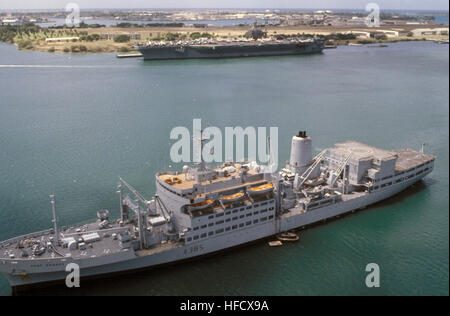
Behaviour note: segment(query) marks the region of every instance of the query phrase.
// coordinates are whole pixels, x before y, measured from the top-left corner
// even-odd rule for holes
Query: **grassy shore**
[[[174,34],[179,38],[188,38],[194,33],[206,33],[216,38],[231,39],[243,37],[250,27],[243,26],[199,28],[191,27],[128,27],[124,28],[116,27],[85,28],[67,29],[41,29],[36,32],[19,32],[14,36],[13,41],[20,49],[28,49],[41,51],[73,53],[100,52],[124,52],[133,51],[133,44],[144,41],[166,39],[169,35]],[[375,32],[377,28],[335,27],[284,26],[272,26],[266,28],[267,36],[288,35],[301,35],[306,34],[327,36],[333,33],[343,33],[352,30]],[[336,40],[332,43],[336,45],[347,45],[351,43],[388,43],[400,41],[425,40],[449,40],[449,35],[428,35],[414,36],[408,35],[392,38]],[[139,34],[140,39],[121,43],[114,41],[111,35],[117,36],[121,34]],[[400,31],[407,33],[422,26],[414,25],[383,27],[379,29]],[[77,37],[81,39],[68,42],[46,42],[45,38],[55,38],[58,37]],[[108,33],[111,39],[97,39],[106,37]],[[426,26],[427,28],[443,26]]]

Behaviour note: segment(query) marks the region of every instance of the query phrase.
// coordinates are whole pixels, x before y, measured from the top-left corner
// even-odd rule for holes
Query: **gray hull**
[[[170,249],[149,255],[144,252],[139,256],[127,259],[111,264],[99,264],[98,266],[81,269],[81,277],[90,277],[159,266],[164,264],[177,262],[213,253],[274,235],[284,231],[309,225],[362,208],[390,197],[412,185],[426,176],[430,172],[426,172],[405,181],[372,193],[362,193],[348,196],[340,202],[305,212],[293,209],[289,212],[272,221],[212,238],[192,243],[188,245],[175,245]],[[62,286],[68,273],[60,270],[46,273],[31,273],[25,276],[21,276],[10,274],[5,274],[13,288],[29,285],[58,281]]]
[[[147,47],[143,47],[139,49],[143,56],[144,60],[184,59],[215,58],[227,58],[246,57],[269,56],[294,55],[321,53],[324,47],[323,43],[319,41],[313,42],[296,43],[282,44],[270,44],[220,45],[178,46],[164,46],[160,47],[156,46]]]

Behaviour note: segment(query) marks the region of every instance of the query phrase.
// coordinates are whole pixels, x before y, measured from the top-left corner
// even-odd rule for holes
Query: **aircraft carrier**
[[[122,178],[116,192],[119,197],[120,219],[111,219],[109,210],[97,211],[97,220],[81,226],[62,228],[57,225],[55,197],[51,196],[54,224],[52,229],[12,238],[0,243],[0,272],[6,276],[14,290],[22,286],[36,285],[53,281],[64,285],[67,275],[66,268],[71,262],[79,265],[81,278],[106,275],[162,265],[213,253],[302,227],[360,209],[396,194],[420,180],[434,169],[435,156],[410,149],[384,150],[354,141],[345,141],[312,156],[312,139],[302,131],[292,137],[290,159],[282,170],[270,173],[255,162],[229,163],[213,168],[201,162],[190,167],[186,166],[179,172],[160,172],[155,175],[156,193],[152,198],[147,199]]]
[[[294,55],[320,53],[324,48],[324,41],[321,39],[301,39],[279,40],[270,39],[250,40],[228,40],[218,41],[210,39],[204,39],[200,40],[171,42],[151,42],[138,45],[138,49],[142,53],[144,60],[188,59],[209,58],[223,58],[246,57],[269,56]]]

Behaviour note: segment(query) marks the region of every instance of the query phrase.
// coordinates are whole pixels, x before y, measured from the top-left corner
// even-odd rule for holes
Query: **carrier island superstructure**
[[[156,175],[156,195],[148,200],[122,178],[118,187],[120,218],[112,220],[108,210],[97,211],[97,220],[81,226],[62,228],[57,225],[55,198],[51,196],[54,219],[54,228],[9,239],[0,243],[0,272],[6,276],[13,288],[44,283],[52,281],[64,284],[67,275],[66,268],[69,263],[76,263],[80,268],[81,277],[101,276],[177,262],[216,252],[305,226],[355,210],[387,198],[405,189],[423,178],[433,170],[435,157],[412,149],[384,150],[353,141],[342,142],[313,156],[311,138],[303,130],[292,138],[290,160],[281,171],[266,173],[256,162],[236,163],[226,163],[216,168],[210,168],[203,162],[191,167],[185,166],[181,172],[161,172]]]

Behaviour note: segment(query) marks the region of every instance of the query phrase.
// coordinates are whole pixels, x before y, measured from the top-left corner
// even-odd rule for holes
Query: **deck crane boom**
[[[335,178],[331,181],[330,186],[333,187],[338,178],[345,168],[352,154],[351,150],[350,152],[344,160],[338,167],[334,172],[335,176]]]
[[[120,176],[119,178],[120,182],[121,182],[135,195],[138,199],[139,200],[146,206],[147,210],[149,210],[149,205],[150,201],[146,200],[136,189],[129,184],[123,179]]]
[[[327,149],[325,149],[317,155],[314,159],[314,161],[303,174],[299,176],[300,175],[296,174],[294,182],[294,187],[298,189],[297,190],[301,188],[304,183],[309,177],[322,160],[324,156],[327,151]]]

